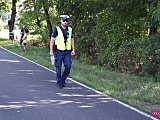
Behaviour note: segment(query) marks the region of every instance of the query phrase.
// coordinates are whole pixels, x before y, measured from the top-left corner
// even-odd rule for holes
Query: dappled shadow
[[[56,107],[73,106],[79,108],[96,108],[96,104],[97,105],[103,102],[107,102],[112,101],[112,99],[103,95],[98,94],[81,86],[76,84],[71,81],[67,81],[67,85],[64,89],[60,89],[56,87],[56,80],[51,80],[53,79],[48,80],[40,79],[40,76],[36,79],[24,79],[27,81],[23,81],[19,80],[19,84],[17,79],[16,85],[12,84],[12,80],[15,81],[14,79],[10,80],[10,84],[8,85],[8,89],[9,89],[9,86],[14,87],[11,91],[13,92],[9,94],[10,90],[4,90],[6,91],[6,92],[0,95],[1,102],[0,103],[0,108],[3,109],[16,109],[30,107],[40,107],[49,106]],[[16,72],[9,73],[7,74],[16,75],[26,75],[31,77],[32,76],[37,74],[38,72],[39,74],[42,72],[39,70],[34,70],[36,71],[28,70],[15,70]],[[18,90],[18,93],[15,91]],[[13,78],[15,78],[14,75]],[[16,88],[16,90],[13,89]]]
[[[96,93],[84,87],[74,83],[73,81],[67,80],[67,85],[64,89],[60,89],[56,87],[56,82],[54,73],[36,65],[28,61],[22,59],[18,60],[14,59],[0,58],[0,64],[4,69],[0,71],[0,73],[4,75],[2,79],[1,77],[0,83],[1,81],[0,88],[0,110],[7,109],[5,110],[14,109],[36,108],[51,107],[55,109],[57,108],[72,107],[79,109],[85,109],[89,108],[92,109],[103,102],[109,102],[113,100],[104,96]]]

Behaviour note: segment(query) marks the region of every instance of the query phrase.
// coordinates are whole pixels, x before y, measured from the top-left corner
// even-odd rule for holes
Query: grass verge
[[[73,59],[72,69],[71,70],[70,77],[93,88],[122,101],[131,105],[150,114],[150,112],[156,110],[156,111],[160,111],[160,84],[159,82],[155,82],[154,79],[145,77],[140,77],[129,74],[124,74],[107,71],[105,68],[97,66],[87,65],[88,64],[78,62],[78,60]],[[0,39],[0,46],[1,46],[9,50],[27,58],[53,70],[55,70],[55,69],[51,64],[49,54],[49,48],[44,48],[34,47],[29,45],[28,48],[28,52],[23,52],[25,51],[19,49],[19,41],[13,41],[5,39]]]

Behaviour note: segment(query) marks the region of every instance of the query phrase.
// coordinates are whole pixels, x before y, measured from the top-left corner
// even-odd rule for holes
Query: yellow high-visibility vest
[[[57,45],[57,49],[60,50],[71,50],[71,42],[72,28],[70,27],[68,27],[68,31],[69,35],[68,33],[66,44],[65,44],[64,40],[65,42],[64,37],[62,31],[59,26],[55,27],[57,28],[58,34],[55,39],[55,45]]]
[[[26,43],[27,41],[27,34],[25,33],[23,37],[23,43]]]

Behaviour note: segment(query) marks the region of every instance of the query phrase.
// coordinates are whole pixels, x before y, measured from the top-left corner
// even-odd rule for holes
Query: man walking
[[[27,49],[27,34],[24,30],[24,34],[22,39],[23,41],[24,50],[26,53]]]
[[[74,39],[72,35],[72,28],[68,26],[67,27],[69,16],[67,15],[60,15],[60,26],[56,26],[52,32],[51,38],[50,41],[50,55],[53,56],[54,54],[55,58],[56,76],[57,81],[57,85],[61,90],[66,85],[65,81],[69,75],[71,67],[72,62],[71,60],[71,56],[74,55],[75,55],[75,50]],[[61,73],[62,63],[63,63],[65,68],[62,74]]]
[[[23,28],[21,30],[20,35],[21,33],[20,44],[20,50],[22,48],[22,44],[24,35],[26,33],[28,36],[29,32],[29,31],[26,27],[26,25],[23,25]]]

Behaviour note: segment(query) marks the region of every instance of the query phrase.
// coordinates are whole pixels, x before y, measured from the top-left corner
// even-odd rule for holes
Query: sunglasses
[[[63,20],[63,22],[68,22],[68,20]]]

